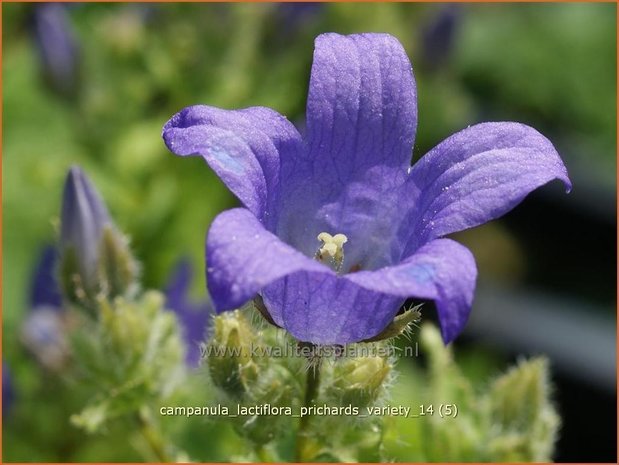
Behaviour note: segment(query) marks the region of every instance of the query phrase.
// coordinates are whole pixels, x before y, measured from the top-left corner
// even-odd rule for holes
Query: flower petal
[[[262,107],[256,107],[239,110],[224,110],[207,106],[199,105],[185,108],[170,119],[163,128],[163,138],[169,149],[177,155],[201,155],[209,165],[243,204],[259,218],[263,219],[275,210],[274,205],[277,201],[280,171],[280,157],[296,157],[298,152],[304,150],[301,138],[294,126],[284,117],[272,110]],[[272,216],[268,221],[275,221]]]
[[[262,293],[265,304],[271,316],[277,324],[283,327],[299,340],[309,342],[323,344],[343,344],[355,342],[373,337],[385,328],[393,319],[404,302],[404,298],[366,289],[343,277],[332,274],[316,272],[296,272],[285,277],[266,287]]]
[[[412,239],[407,248],[408,253],[414,251],[416,247],[435,238],[476,226],[501,216],[516,206],[533,190],[555,179],[562,179],[569,193],[571,185],[565,166],[551,143],[533,128],[517,123],[504,122],[500,123],[483,123],[465,129],[442,142],[416,163],[412,169],[407,187],[412,195],[419,196],[410,217],[414,224],[410,231]]]
[[[444,342],[449,343],[461,332],[468,318],[471,309],[477,273],[475,262],[471,252],[465,247],[449,239],[438,239],[424,245],[401,264],[376,271],[363,271],[347,275],[347,279],[366,289],[395,296],[408,297],[415,297],[435,300]]]
[[[212,224],[207,240],[207,282],[216,308],[219,312],[239,307],[261,292],[272,319],[299,340],[326,344],[355,342],[375,336],[391,321],[406,298],[412,296],[436,300],[445,340],[450,341],[461,331],[470,310],[476,274],[474,259],[466,248],[448,239],[437,240],[423,247],[403,264],[372,272],[366,271],[339,276],[325,266],[305,256],[284,243],[265,229],[251,213],[244,209],[233,209],[220,214]]]
[[[473,256],[465,247],[449,239],[439,239],[425,245],[403,263],[375,271],[363,271],[340,276],[316,272],[298,272],[288,275],[266,287],[261,294],[272,318],[299,340],[325,344],[345,344],[370,338],[381,332],[393,319],[406,298],[415,297],[435,300],[445,343],[451,342],[462,330],[468,318],[471,308],[477,272]]]
[[[406,180],[406,169],[410,164],[417,119],[416,90],[410,62],[400,43],[388,34],[362,34],[346,36],[335,34],[323,34],[316,39],[307,106],[307,131],[308,153],[304,158],[283,161],[282,187],[287,193],[284,197],[283,211],[277,235],[308,255],[316,245],[315,237],[319,232],[344,233],[349,237],[348,256],[352,265],[375,261],[361,251],[379,250],[375,247],[367,247],[368,242],[381,242],[392,219],[387,210],[396,210],[393,200],[395,191]]]
[[[226,211],[217,216],[213,222],[208,234],[206,247],[207,273],[207,283],[215,308],[219,312],[240,307],[270,283],[288,274],[301,270],[322,272],[330,274],[334,274],[329,268],[305,256],[283,242],[276,236],[267,231],[264,227],[250,211],[240,208]]]
[[[406,167],[410,162],[417,120],[416,109],[416,91],[410,62],[400,43],[392,36],[385,34],[359,34],[346,36],[331,33],[320,35],[316,40],[307,107],[307,131],[310,154],[316,166],[331,174],[331,178],[342,183],[356,174],[376,165]]]

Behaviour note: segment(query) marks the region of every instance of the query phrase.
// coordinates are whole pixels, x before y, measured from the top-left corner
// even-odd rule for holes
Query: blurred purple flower
[[[286,34],[293,32],[303,23],[313,18],[321,12],[325,7],[324,3],[308,2],[293,2],[291,3],[279,3],[276,13],[279,18],[282,31]]]
[[[193,277],[193,271],[189,260],[185,259],[178,263],[171,277],[165,290],[166,300],[166,307],[175,313],[181,326],[187,346],[186,362],[189,366],[194,367],[198,366],[200,361],[200,343],[204,341],[206,332],[213,313],[211,302],[207,299],[200,302],[193,302],[189,300],[188,295],[189,288]]]
[[[416,88],[410,63],[399,41],[386,34],[337,35],[325,33],[316,39],[307,107],[307,135],[303,140],[288,119],[263,106],[238,110],[224,110],[206,106],[194,106],[183,109],[164,126],[163,137],[169,149],[178,155],[201,155],[246,207],[222,212],[211,225],[206,244],[207,282],[217,312],[237,308],[260,293],[273,320],[300,340],[326,344],[354,342],[370,338],[381,332],[393,319],[406,298],[412,297],[435,300],[444,341],[448,343],[462,331],[470,312],[478,270],[469,249],[443,236],[488,222],[511,210],[532,190],[556,178],[571,188],[566,169],[551,143],[537,131],[522,124],[507,122],[477,124],[447,138],[414,165],[410,166],[417,121]]]
[[[35,6],[34,12],[34,36],[44,75],[53,89],[66,96],[74,96],[77,90],[78,81],[79,51],[67,13],[67,6],[62,3],[45,3]]]
[[[3,360],[2,367],[2,411],[3,417],[7,416],[12,406],[14,396],[12,383],[8,367],[8,366]]]
[[[33,274],[30,299],[31,307],[21,328],[21,339],[26,347],[45,368],[56,371],[62,369],[68,360],[69,350],[66,334],[68,327],[68,319],[63,305],[55,275],[58,258],[56,250],[49,245],[43,248]]]
[[[435,15],[423,27],[421,36],[422,52],[423,61],[432,68],[436,68],[444,64],[448,59],[452,51],[455,42],[455,38],[461,18],[462,12],[461,6],[457,4],[443,4],[439,8]]]
[[[56,249],[53,246],[49,245],[44,247],[41,253],[39,261],[32,276],[31,285],[30,304],[32,309],[47,307],[58,310],[62,309],[62,299],[55,274],[58,260]]]

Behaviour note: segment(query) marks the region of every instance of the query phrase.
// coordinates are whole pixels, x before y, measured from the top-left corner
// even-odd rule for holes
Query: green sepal
[[[411,308],[396,316],[392,322],[382,331],[377,335],[362,341],[363,342],[375,342],[393,338],[406,333],[412,325],[419,323],[421,319],[421,313],[419,310],[423,304],[420,304]]]
[[[119,233],[113,226],[105,226],[101,236],[98,273],[99,287],[106,298],[110,300],[120,296],[130,298],[135,292],[137,288],[137,284],[138,266],[131,253],[126,238]]]

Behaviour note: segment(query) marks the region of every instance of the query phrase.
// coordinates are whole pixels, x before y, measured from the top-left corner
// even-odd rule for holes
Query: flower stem
[[[306,386],[304,404],[305,407],[311,407],[315,402],[318,394],[318,390],[320,382],[320,372],[321,364],[319,359],[314,365],[309,367],[306,379]],[[299,429],[298,427],[296,444],[295,461],[300,462],[309,461],[310,457],[306,457],[307,451],[309,432],[307,431],[310,420],[310,415],[303,415],[300,420]]]
[[[260,461],[260,462],[265,463],[270,463],[278,461],[269,450],[266,446],[262,445],[256,445],[254,449],[256,455]]]
[[[166,445],[158,430],[153,423],[152,419],[148,413],[148,412],[141,411],[136,413],[136,418],[139,425],[139,431],[157,461],[162,463],[167,462],[174,462],[173,458],[168,454]]]

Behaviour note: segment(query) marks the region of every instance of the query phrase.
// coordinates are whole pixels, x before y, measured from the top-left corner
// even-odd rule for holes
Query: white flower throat
[[[339,273],[341,270],[344,259],[344,253],[343,246],[348,240],[347,236],[342,233],[333,235],[322,231],[317,237],[318,240],[322,242],[322,244],[316,253],[315,258],[320,262],[330,267],[335,271]]]

